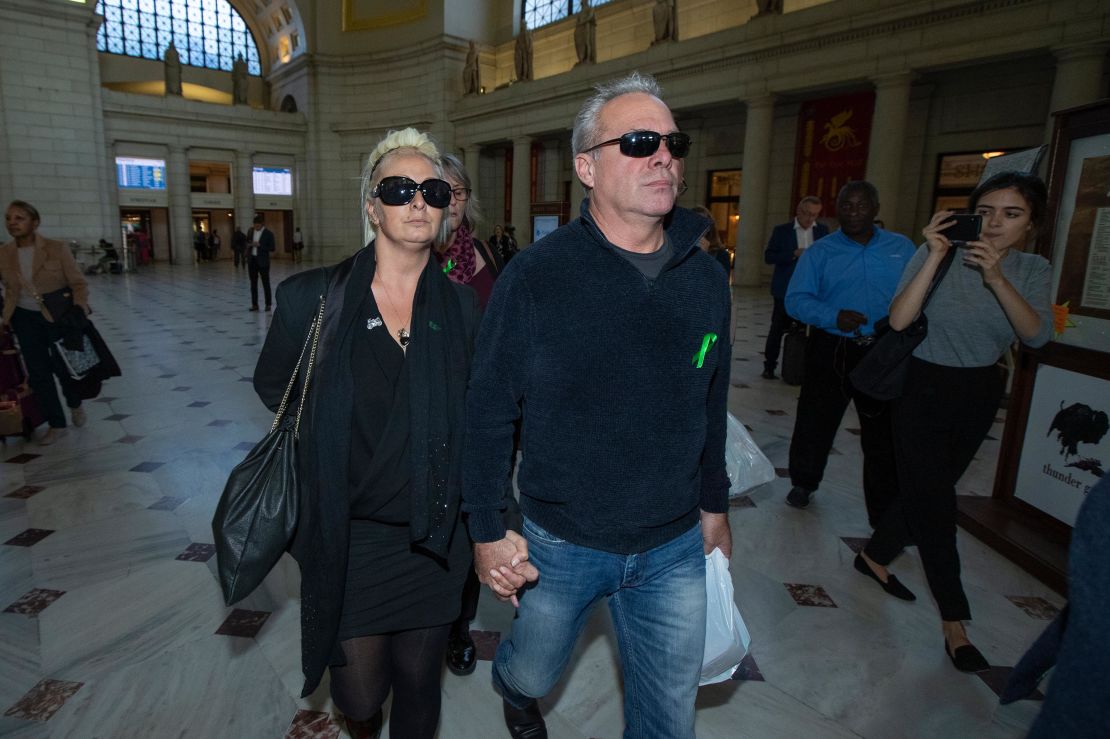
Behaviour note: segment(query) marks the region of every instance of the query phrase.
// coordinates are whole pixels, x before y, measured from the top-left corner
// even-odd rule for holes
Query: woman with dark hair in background
[[[1034,243],[1046,214],[1046,187],[1038,177],[1009,171],[986,180],[970,196],[970,211],[982,217],[981,237],[961,246],[927,306],[928,333],[911,357],[904,394],[893,402],[893,434],[900,488],[898,499],[886,510],[867,546],[854,562],[857,571],[876,580],[888,594],[910,601],[914,596],[887,570],[887,565],[911,542],[917,545],[929,586],[940,611],[946,654],[960,672],[983,672],[990,664],[968,639],[963,622],[972,616],[962,584],[956,537],[956,483],[964,473],[994,421],[1005,383],[996,362],[1016,339],[1031,347],[1043,346],[1051,337],[1050,265],[1044,258],[1022,251]],[[923,230],[926,241],[907,266],[889,312],[890,328],[903,330],[920,314],[927,289],[947,253],[956,246],[942,232],[953,223],[951,210],[936,213]]]
[[[42,446],[53,444],[66,427],[65,413],[59,400],[54,378],[57,373],[74,426],[81,427],[86,423],[86,414],[81,405],[81,398],[68,378],[57,372],[49,348],[56,338],[53,323],[59,316],[53,316],[40,299],[44,295],[68,287],[72,293],[72,302],[86,314],[90,314],[87,283],[68,248],[62,242],[43,238],[37,231],[40,221],[39,212],[30,204],[16,199],[8,205],[5,215],[6,229],[14,239],[0,247],[0,274],[4,287],[4,304],[1,323],[15,332],[28,373],[28,383],[49,425],[49,429],[37,442]]]
[[[410,128],[389,133],[371,152],[362,178],[364,231],[375,234],[367,246],[337,266],[303,271],[279,286],[276,312],[254,374],[255,389],[270,409],[278,407],[323,294],[327,294],[319,347],[300,431],[299,472],[303,501],[292,553],[301,567],[302,666],[306,679],[303,696],[315,690],[326,668],[330,669],[332,699],[347,718],[351,737],[376,736],[381,727],[381,706],[392,691],[389,736],[430,739],[436,732],[440,712],[442,663],[450,626],[459,614],[463,584],[472,567],[470,541],[459,519],[463,405],[479,311],[472,289],[449,281],[434,256],[433,243],[443,240],[452,187],[443,178],[438,151],[427,135]]]

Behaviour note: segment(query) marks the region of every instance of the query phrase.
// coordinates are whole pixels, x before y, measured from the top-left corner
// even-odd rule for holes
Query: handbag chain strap
[[[323,315],[325,303],[325,297],[321,294],[318,311],[307,335],[293,372],[288,383],[271,427],[270,432],[276,430],[286,413],[288,401],[300,371],[305,354],[311,344],[312,349],[305,375],[294,431],[294,436],[298,434],[301,415],[303,410],[305,397],[308,389],[312,366],[314,362]]]

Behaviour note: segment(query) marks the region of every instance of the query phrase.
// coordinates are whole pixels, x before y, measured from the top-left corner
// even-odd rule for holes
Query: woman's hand
[[[981,270],[984,283],[989,286],[1001,284],[1006,281],[1001,269],[1002,253],[989,241],[985,239],[969,242],[962,256],[964,264],[977,267]]]
[[[923,228],[922,232],[931,253],[942,256],[953,246],[950,241],[941,231],[953,225],[953,211],[945,210],[934,214],[927,225]]]

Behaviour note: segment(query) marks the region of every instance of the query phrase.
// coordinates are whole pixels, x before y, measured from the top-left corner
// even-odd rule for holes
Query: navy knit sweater
[[[730,292],[719,265],[696,244],[710,223],[686,209],[674,208],[666,226],[675,254],[655,280],[649,280],[615,250],[589,217],[586,200],[580,217],[515,256],[497,281],[479,333],[468,395],[463,498],[473,540],[487,543],[505,536],[500,511],[509,481],[515,421],[522,415],[520,484],[522,513],[556,536],[579,545],[624,554],[642,552],[668,542],[697,523],[700,510],[726,513],[728,484],[724,456],[730,361]]]

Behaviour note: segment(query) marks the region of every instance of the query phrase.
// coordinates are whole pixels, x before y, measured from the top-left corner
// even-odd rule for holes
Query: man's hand
[[[700,515],[705,555],[710,553],[716,548],[720,548],[726,559],[731,557],[732,547],[732,539],[730,526],[727,513],[712,513],[701,511]]]
[[[489,586],[499,600],[512,602],[515,607],[519,607],[517,591],[527,583],[536,581],[539,576],[538,569],[528,561],[527,541],[515,531],[508,530],[504,538],[494,542],[474,544],[474,567],[480,581]]]
[[[844,332],[854,332],[861,326],[867,323],[869,317],[856,311],[841,309],[837,316],[837,328]]]

